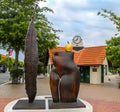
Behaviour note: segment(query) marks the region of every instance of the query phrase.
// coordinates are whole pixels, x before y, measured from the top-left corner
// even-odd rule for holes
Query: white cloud
[[[102,10],[101,9],[113,10],[111,11],[115,12],[118,15],[120,15],[119,11],[120,9],[120,1],[118,0],[47,0],[47,2],[40,2],[39,5],[41,7],[46,6],[50,8],[55,12],[54,14],[48,13],[47,16],[49,21],[53,22],[55,28],[63,30],[64,31],[58,34],[59,36],[60,34],[60,39],[59,41],[61,46],[63,46],[65,45],[67,41],[71,41],[74,35],[78,34],[79,35],[83,38],[84,45],[87,46],[100,45],[104,45],[106,40],[110,39],[113,35],[117,32],[112,22],[109,20],[97,15],[97,12]]]
[[[38,3],[39,7],[44,7],[48,5],[50,3],[48,2],[40,2]]]
[[[85,46],[100,45],[105,44],[105,40],[107,40],[111,38],[115,33],[116,32],[115,27],[114,27],[112,22],[109,20],[97,15],[98,10],[99,11],[101,11],[102,8],[107,9],[109,10],[110,8],[113,12],[115,11],[119,11],[118,8],[119,10],[120,1],[116,0],[112,1],[114,0],[92,0],[47,0],[47,2],[42,4],[44,5],[42,6],[47,6],[51,8],[52,8],[55,13],[53,14],[51,14],[51,13],[47,15],[49,21],[53,22],[55,28],[63,30],[63,32],[59,33],[60,37],[60,45],[64,46],[65,43],[66,45],[66,41],[71,41],[74,35],[78,34],[79,35],[83,38],[84,44]],[[117,12],[116,12],[117,14],[119,13]]]
[[[63,3],[66,4],[73,6],[80,6],[78,7],[83,6],[85,6],[89,3],[87,1],[89,0],[64,0]]]

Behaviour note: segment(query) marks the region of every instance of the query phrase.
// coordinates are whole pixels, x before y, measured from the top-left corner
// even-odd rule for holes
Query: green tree
[[[114,37],[110,40],[106,41],[107,45],[106,53],[108,60],[112,63],[112,67],[115,69],[119,70],[120,66],[120,37]]]
[[[2,58],[1,53],[0,55],[0,61]]]
[[[24,47],[25,39],[27,31],[28,26],[31,19],[32,14],[34,10],[35,5],[38,2],[45,1],[43,0],[1,0],[0,3],[0,43],[6,50],[13,49],[15,52],[15,68],[19,67],[18,66],[19,53],[20,51],[24,51]],[[47,49],[56,46],[57,42],[55,41],[59,38],[56,34],[56,32],[59,30],[54,30],[56,29],[52,28],[52,23],[49,22],[44,13],[46,11],[51,11],[52,13],[52,10],[46,7],[41,8],[41,7],[38,6],[36,9],[35,14],[35,24],[37,31],[37,37],[39,49],[40,53],[44,53],[46,48]]]
[[[113,22],[113,23],[116,27],[117,30],[120,31],[120,16],[117,16],[114,12],[106,10],[107,9],[102,9],[102,11],[97,13],[99,14],[98,15],[104,16],[103,17],[108,19]]]
[[[111,40],[106,41],[107,46],[106,53],[108,60],[112,63],[112,67],[115,68],[120,74],[120,38],[119,34],[120,28],[120,16],[117,16],[114,12],[110,11],[108,11],[105,9],[104,9],[100,12],[98,12],[98,15],[100,15],[104,17],[104,18],[108,18],[109,20],[113,22],[114,26],[115,25],[118,32],[119,33],[116,33],[114,37],[111,38]]]

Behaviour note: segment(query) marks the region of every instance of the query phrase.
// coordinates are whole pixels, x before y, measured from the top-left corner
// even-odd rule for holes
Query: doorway
[[[80,66],[80,72],[81,78],[81,82],[90,83],[90,66]]]
[[[104,65],[102,65],[101,68],[101,83],[104,83]]]

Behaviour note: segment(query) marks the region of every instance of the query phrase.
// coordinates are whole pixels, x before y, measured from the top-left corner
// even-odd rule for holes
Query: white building
[[[103,83],[108,81],[108,63],[106,57],[106,46],[101,46],[87,47],[85,48],[84,49],[82,40],[79,36],[75,36],[72,43],[74,47],[73,49],[74,55],[74,60],[78,67],[80,71],[81,78],[81,82],[84,82],[94,84],[98,84]],[[65,52],[65,51],[64,47],[59,47],[49,50],[49,55],[48,70],[49,74],[53,66],[53,62],[52,57],[55,52]]]

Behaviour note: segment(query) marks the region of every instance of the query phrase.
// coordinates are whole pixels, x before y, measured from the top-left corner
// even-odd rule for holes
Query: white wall
[[[52,68],[51,69],[51,64],[50,59],[49,57],[47,68],[47,73],[50,73]]]
[[[105,65],[107,65],[107,75],[105,72],[105,68],[104,71],[104,82],[108,82],[109,80],[108,81],[109,76],[108,72],[109,70],[108,66],[108,62],[106,58],[105,59],[103,63]]]
[[[93,84],[101,84],[101,65],[97,65],[99,66],[90,66],[90,83]],[[108,82],[108,75],[109,77],[108,72],[109,71],[107,59],[105,57],[103,64],[104,66],[107,65],[107,73],[106,75],[105,68],[104,69],[104,82]],[[95,73],[93,70],[95,67],[97,70]]]
[[[101,66],[90,66],[90,83],[93,84],[100,84],[101,82]],[[96,69],[98,71],[93,71],[93,69]]]

